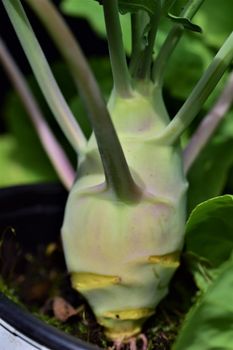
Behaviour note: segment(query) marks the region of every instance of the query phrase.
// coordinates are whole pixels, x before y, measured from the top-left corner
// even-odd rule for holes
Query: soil
[[[113,346],[105,337],[101,327],[97,324],[93,315],[90,309],[82,296],[71,288],[69,276],[66,271],[64,257],[60,241],[52,242],[46,245],[41,245],[32,250],[27,250],[18,244],[17,237],[17,232],[9,228],[2,235],[0,243],[0,289],[12,299],[44,321],[85,341],[90,342],[106,349]],[[148,340],[148,350],[170,350],[175,340],[185,316],[192,304],[196,292],[193,280],[186,268],[184,260],[174,277],[171,284],[169,294],[157,308],[155,315],[146,323],[143,332],[146,336]],[[139,340],[137,347],[138,350],[142,347]],[[129,345],[125,345],[125,350],[128,350]]]

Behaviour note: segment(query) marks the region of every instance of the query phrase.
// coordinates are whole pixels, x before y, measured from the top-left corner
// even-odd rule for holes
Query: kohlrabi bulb
[[[62,229],[62,237],[67,265],[71,276],[73,287],[84,295],[92,308],[99,323],[105,327],[106,335],[112,339],[123,339],[139,333],[145,320],[154,313],[156,306],[167,293],[169,282],[179,264],[179,257],[183,243],[185,216],[185,202],[187,183],[183,174],[183,168],[179,146],[163,144],[156,140],[156,136],[167,124],[167,115],[160,98],[153,93],[152,99],[144,97],[142,93],[135,93],[131,99],[112,98],[109,104],[109,110],[133,178],[141,193],[140,198],[133,203],[119,200],[111,190],[107,188],[100,158],[94,136],[90,140],[85,154],[79,162],[77,179],[70,193],[65,212],[65,217]]]

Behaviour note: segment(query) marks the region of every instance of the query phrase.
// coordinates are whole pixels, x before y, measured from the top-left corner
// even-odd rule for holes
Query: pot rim
[[[41,345],[53,350],[97,350],[101,348],[98,346],[87,342],[66,333],[53,326],[46,323],[39,319],[28,311],[25,310],[1,292],[0,293],[0,320],[6,323],[20,333]],[[51,196],[54,194],[55,196],[52,200],[52,204],[57,205],[57,199],[60,198],[63,202],[67,196],[67,191],[58,183],[41,183],[37,184],[15,185],[12,186],[0,188],[0,208],[3,208],[3,217],[7,210],[9,210],[13,213],[17,211],[17,198],[23,195],[32,194],[44,202],[44,196]],[[12,204],[13,208],[12,212],[9,206],[4,206],[4,200],[12,197],[16,198]],[[25,204],[27,208],[30,208],[31,202],[26,199]],[[12,334],[16,336],[18,334]]]
[[[8,298],[2,293],[0,293],[0,318],[7,323],[12,327],[34,341],[53,350],[97,350],[101,348],[81,340],[63,332],[53,326],[47,324],[34,316],[27,311],[24,310],[15,303]]]

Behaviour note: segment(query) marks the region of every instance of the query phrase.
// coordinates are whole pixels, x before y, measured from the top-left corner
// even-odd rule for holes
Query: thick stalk
[[[133,57],[138,56],[139,52],[140,54],[141,46],[141,36],[142,32],[141,23],[141,14],[138,10],[138,12],[134,13],[131,14],[131,37],[132,49],[131,56]]]
[[[232,104],[233,100],[233,73],[230,74],[229,80],[220,96],[219,97],[216,103],[210,111],[204,118],[191,138],[187,146],[184,151],[183,155],[184,163],[184,167],[185,173],[187,173],[198,156],[209,140],[216,130],[222,120],[226,115]]]
[[[175,117],[169,124],[165,129],[157,138],[167,143],[172,143],[176,142],[179,137],[196,116],[209,96],[232,61],[233,59],[233,31],[227,39],[216,55],[212,62],[195,87],[192,92]]]
[[[118,6],[118,0],[103,0],[103,4],[105,20],[107,35],[110,57],[112,70],[115,89],[118,95],[124,98],[129,98],[131,95],[130,77],[127,65],[125,52],[124,49],[122,37],[122,33],[120,24]]]
[[[44,22],[52,35],[55,39],[56,44],[65,58],[69,63],[76,75],[77,82],[85,88],[81,90],[85,98],[101,156],[107,184],[115,193],[118,198],[129,200],[134,200],[138,193],[134,182],[132,178],[118,138],[106,107],[98,88],[92,88],[97,85],[84,57],[75,40],[55,8],[49,1],[41,0],[33,1],[33,8],[40,13],[41,18],[45,18]],[[9,16],[13,14],[12,23],[14,21],[18,11],[24,19],[27,24],[26,29],[26,34],[33,38],[33,42],[37,42],[25,16],[26,16],[20,4],[19,0],[3,0],[4,5],[9,12]],[[30,58],[30,51],[26,52],[27,44],[22,36],[25,32],[20,31],[18,35],[26,47],[25,52]],[[21,24],[18,26],[16,23],[15,28],[17,32]],[[59,42],[65,45],[63,50]],[[75,64],[75,59],[78,63]],[[40,64],[37,68],[40,69]],[[69,51],[66,53],[66,49]]]
[[[75,176],[75,172],[67,157],[65,153],[53,134],[42,113],[23,76],[11,55],[6,47],[4,43],[0,37],[0,60],[10,80],[21,100],[31,120],[39,138],[43,147],[47,154],[57,174],[61,181],[69,191],[74,181]]]
[[[134,78],[137,74],[141,61],[145,44],[144,43],[143,37],[143,33],[148,21],[148,16],[146,12],[142,11],[138,11],[135,13],[131,14],[131,30],[132,36],[131,40],[132,44],[132,51],[131,55],[130,68],[131,76]]]
[[[131,14],[131,38],[132,48],[130,66],[130,70],[132,75],[134,75],[135,70],[142,50],[142,46],[141,41],[142,43],[142,36],[141,38],[142,32],[142,21],[141,14],[138,10],[138,12]]]
[[[164,43],[161,48],[159,53],[154,63],[152,70],[152,77],[155,84],[161,87],[163,82],[165,71],[168,61],[180,39],[184,31],[184,26],[177,24],[175,24],[170,31]],[[180,14],[180,17],[185,17],[191,20],[205,0],[189,0],[187,4]]]
[[[141,63],[139,66],[138,77],[140,80],[149,79],[151,75],[151,70],[152,58],[154,46],[155,41],[159,23],[161,15],[161,8],[158,4],[157,9],[157,10],[153,16],[150,21],[151,28],[148,35],[148,43],[143,54]]]

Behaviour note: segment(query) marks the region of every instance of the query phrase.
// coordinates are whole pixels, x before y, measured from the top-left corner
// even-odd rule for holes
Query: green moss
[[[25,308],[25,307],[19,299],[19,298],[15,289],[8,286],[6,284],[3,280],[1,276],[0,277],[0,292],[2,293],[13,302],[20,306]]]

